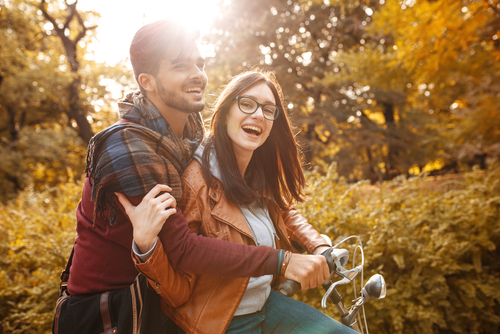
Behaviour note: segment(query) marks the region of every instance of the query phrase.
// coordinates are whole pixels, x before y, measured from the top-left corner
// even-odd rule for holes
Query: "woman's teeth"
[[[243,126],[243,130],[248,133],[250,133],[252,132],[257,135],[260,135],[262,131],[260,128],[253,126]]]

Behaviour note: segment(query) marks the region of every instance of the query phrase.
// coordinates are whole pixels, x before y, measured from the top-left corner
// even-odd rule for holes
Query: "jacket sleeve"
[[[194,276],[190,274],[175,271],[170,263],[160,240],[159,239],[153,253],[144,264],[139,257],[132,251],[132,258],[137,269],[147,278],[149,283],[166,303],[174,307],[178,307],[188,300],[194,285]]]
[[[193,187],[187,176],[190,172],[189,166],[183,175],[182,184],[183,196],[177,207],[181,208],[184,213],[179,212],[169,217],[160,232],[159,237],[174,269],[179,271],[216,276],[239,278],[260,276],[275,273],[278,259],[278,250],[263,246],[259,247],[246,245],[208,237],[200,235],[202,224],[202,215],[199,202],[202,193],[207,187]],[[196,178],[202,178],[201,174],[197,173]]]
[[[282,212],[282,217],[287,228],[287,231],[291,241],[293,241],[297,243],[304,249],[309,253],[312,253],[317,247],[321,246],[325,246],[329,247],[328,243],[325,240],[305,218],[298,211],[294,209],[290,209],[290,210]]]

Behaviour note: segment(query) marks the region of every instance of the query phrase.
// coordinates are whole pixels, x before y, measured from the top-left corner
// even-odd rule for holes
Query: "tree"
[[[376,88],[384,94],[399,93],[405,98],[397,105],[398,127],[408,127],[425,144],[421,150],[422,156],[415,162],[418,171],[427,163],[439,158],[441,165],[452,167],[458,163],[479,164],[484,168],[487,156],[491,160],[500,155],[495,145],[500,141],[500,135],[493,129],[500,127],[498,94],[500,90],[499,80],[500,70],[498,63],[499,52],[500,8],[498,1],[465,1],[451,0],[447,1],[399,2],[390,0],[374,12],[372,23],[367,27],[364,40],[357,48],[341,55],[339,59],[347,64],[347,71],[343,75],[354,81]],[[376,111],[376,107],[369,108],[366,112]],[[340,76],[331,74],[331,81]]]
[[[53,25],[47,22],[39,8],[40,3],[15,0],[7,2],[0,2],[0,34],[4,39],[0,56],[0,151],[2,158],[0,162],[0,201],[13,197],[19,191],[31,183],[38,190],[45,186],[52,186],[71,178],[71,173],[82,171],[85,160],[85,148],[87,143],[79,136],[81,127],[71,117],[75,110],[71,108],[70,97],[76,74],[71,71],[65,49],[59,39],[52,36]],[[78,43],[77,55],[80,67],[77,74],[79,82],[78,88],[79,110],[83,110],[85,121],[90,127],[91,132],[98,131],[117,120],[116,109],[112,107],[117,97],[121,97],[124,91],[136,86],[130,72],[121,62],[113,66],[94,62],[90,57],[85,57],[87,45],[92,42],[91,36],[86,35]],[[57,8],[48,3],[47,8],[50,13],[55,12]],[[99,16],[94,13],[87,18],[94,20]],[[113,84],[113,91],[107,85]]]
[[[280,0],[247,2],[235,0],[221,10],[221,14],[207,40],[214,45],[211,76],[216,84],[227,81],[227,76],[258,65],[275,71],[281,83],[295,122],[300,128],[299,139],[307,145],[306,156],[310,162],[320,159],[337,161],[339,172],[352,180],[368,178],[373,181],[392,178],[397,175],[456,164],[460,160],[453,151],[459,149],[456,144],[465,140],[467,124],[473,115],[459,117],[449,108],[467,92],[474,92],[485,73],[488,78],[483,85],[490,88],[491,94],[483,90],[476,97],[496,104],[497,86],[488,83],[499,82],[493,47],[498,16],[495,2],[471,1],[471,25],[465,26],[459,1],[436,2],[362,1],[337,0],[333,1],[302,1]],[[453,31],[453,37],[436,53],[434,49],[444,38],[435,37],[441,29]],[[481,103],[498,125],[497,107],[487,108],[488,102]],[[475,45],[486,44],[483,54],[467,55]],[[499,138],[491,126],[489,132],[490,144]],[[472,73],[478,80],[470,81],[466,78]],[[463,34],[467,35],[460,44],[456,39]],[[436,63],[442,66],[436,72]]]
[[[97,27],[96,25],[86,26],[82,14],[78,12],[76,8],[78,1],[70,4],[65,0],[66,10],[66,15],[48,13],[46,0],[41,0],[39,7],[42,12],[44,17],[52,24],[53,30],[53,34],[59,38],[63,45],[72,75],[72,79],[70,84],[68,93],[69,99],[69,108],[66,113],[69,119],[73,120],[77,123],[79,136],[87,143],[93,135],[91,127],[86,117],[86,113],[83,109],[79,93],[82,81],[81,74],[79,73],[80,67],[77,52],[78,43],[91,31]],[[71,29],[73,26],[73,32]],[[62,21],[65,23],[60,23]]]
[[[19,2],[8,7],[4,2],[0,6],[0,28],[5,42],[2,48],[0,67],[0,75],[2,79],[0,86],[1,101],[0,110],[2,117],[0,128],[0,133],[9,135],[4,139],[13,142],[18,139],[18,131],[24,126],[28,126],[40,123],[55,110],[57,110],[57,101],[45,93],[46,89],[56,89],[65,81],[54,67],[54,63],[47,62],[41,51],[48,51],[51,47],[43,37],[44,33],[36,19],[33,15],[33,11],[28,4]],[[40,78],[44,76],[48,77],[50,72],[54,75],[54,84],[47,87],[39,85]]]
[[[253,2],[251,6],[241,1],[233,1],[230,7],[226,7],[209,40],[215,44],[215,64],[233,74],[256,65],[266,67],[275,71],[282,86],[295,122],[299,124],[300,134],[299,139],[306,144],[306,157],[308,161],[339,158],[339,172],[354,179],[365,177],[369,171],[355,160],[367,155],[366,146],[381,139],[381,131],[374,124],[368,123],[364,126],[357,121],[360,110],[356,99],[351,99],[354,90],[359,90],[365,95],[369,94],[361,87],[345,87],[335,82],[326,82],[325,75],[331,71],[341,71],[344,64],[335,62],[334,58],[341,50],[352,48],[361,38],[363,31],[363,24],[366,14],[361,8],[357,8],[348,16],[343,6],[330,6],[323,3],[319,4],[276,0]]]

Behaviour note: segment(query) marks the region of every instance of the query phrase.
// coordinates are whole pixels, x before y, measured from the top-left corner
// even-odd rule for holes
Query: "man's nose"
[[[194,70],[193,68],[190,73],[190,77],[191,79],[195,79],[199,78],[200,79],[206,76],[205,71],[198,67],[199,66],[194,66]]]

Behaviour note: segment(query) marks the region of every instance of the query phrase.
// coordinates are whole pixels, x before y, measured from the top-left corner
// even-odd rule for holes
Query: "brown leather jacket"
[[[230,322],[245,292],[249,278],[228,278],[204,275],[187,275],[183,277],[173,273],[157,258],[148,260],[146,264],[139,265],[138,269],[146,275],[153,287],[157,289],[162,297],[162,310],[187,333],[224,333]],[[216,177],[210,189],[203,178],[202,165],[194,159],[185,171],[182,177],[183,196],[178,206],[182,209],[192,231],[206,236],[249,245],[255,245],[250,229],[237,206],[233,203],[228,201],[224,195],[221,182]],[[292,241],[296,242],[310,254],[319,246],[328,246],[318,232],[296,210],[282,211],[276,204],[271,204],[267,207],[279,238],[276,242],[277,248],[298,252],[292,245]],[[273,288],[277,287],[285,278],[276,277],[273,283]],[[152,257],[163,251],[162,247],[157,247]],[[188,301],[179,306],[185,299]]]

